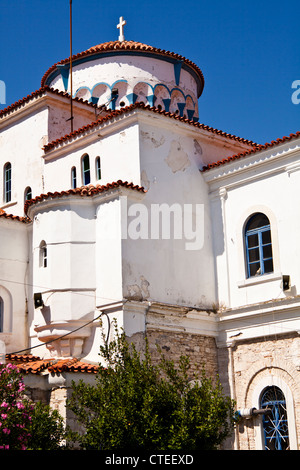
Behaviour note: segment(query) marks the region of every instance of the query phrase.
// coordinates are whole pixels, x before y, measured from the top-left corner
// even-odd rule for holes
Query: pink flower
[[[4,407],[5,408],[9,406],[7,402],[3,401],[1,405],[1,407]]]
[[[5,413],[1,414],[2,419],[6,419],[7,418],[7,414],[3,414]]]
[[[10,432],[10,429],[6,428],[3,428],[3,433],[8,434],[10,434],[11,430]]]
[[[17,406],[18,409],[24,409],[25,407],[23,403],[19,402],[18,402],[16,406]]]

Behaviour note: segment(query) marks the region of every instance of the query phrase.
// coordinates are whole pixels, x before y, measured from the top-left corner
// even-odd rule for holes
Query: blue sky
[[[155,0],[149,1],[137,0],[105,2],[98,0],[73,0],[73,54],[78,53],[96,44],[118,39],[117,24],[121,15],[126,19],[125,39],[138,41],[183,55],[197,64],[201,69],[205,78],[204,91],[199,101],[199,122],[260,143],[264,143],[300,130],[300,106],[292,103],[292,83],[300,78],[300,59],[299,4],[297,0],[276,1],[250,0],[239,1]],[[6,105],[0,105],[0,110],[39,88],[42,76],[51,65],[69,56],[69,0],[0,0],[1,55],[0,79],[6,83]]]

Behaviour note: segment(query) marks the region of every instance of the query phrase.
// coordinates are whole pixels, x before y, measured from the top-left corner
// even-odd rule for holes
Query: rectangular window
[[[100,180],[101,178],[101,162],[100,157],[97,157],[96,160],[96,174],[97,180]]]
[[[11,164],[9,163],[7,163],[4,168],[4,199],[5,203],[7,203],[11,201],[11,172]]]

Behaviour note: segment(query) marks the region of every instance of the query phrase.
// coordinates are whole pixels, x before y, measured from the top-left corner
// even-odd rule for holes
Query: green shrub
[[[204,372],[192,385],[188,376],[190,364],[188,357],[182,357],[178,369],[172,361],[167,361],[162,354],[158,366],[152,363],[146,340],[144,357],[138,353],[133,345],[128,346],[123,333],[107,346],[101,348],[101,355],[107,364],[107,368],[100,368],[94,385],[85,384],[82,380],[78,384],[73,383],[73,393],[67,403],[85,432],[72,434],[83,449],[152,451],[157,450],[194,450],[215,449],[231,434],[234,424],[234,402],[229,398],[224,396],[219,382],[214,386]]]

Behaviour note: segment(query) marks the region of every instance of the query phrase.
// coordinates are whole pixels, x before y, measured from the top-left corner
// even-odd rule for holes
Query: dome
[[[178,112],[181,116],[185,115],[190,119],[197,119],[198,113],[198,99],[201,95],[204,87],[204,80],[203,73],[196,64],[180,55],[138,42],[132,41],[119,40],[102,43],[72,56],[72,68],[73,96],[115,109],[141,101],[152,106],[159,107],[167,111]],[[70,59],[66,58],[55,64],[47,70],[42,79],[41,86],[48,86],[64,91],[69,91],[69,79]]]

